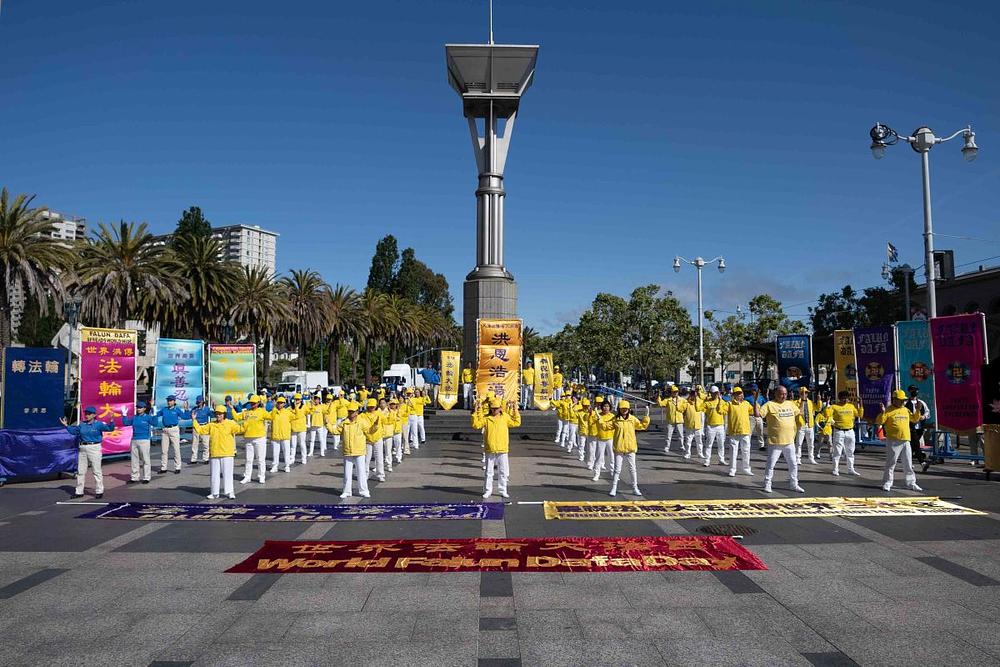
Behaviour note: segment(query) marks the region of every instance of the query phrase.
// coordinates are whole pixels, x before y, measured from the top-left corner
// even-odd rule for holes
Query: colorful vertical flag
[[[982,365],[987,362],[985,335],[985,317],[981,312],[947,317],[930,318],[930,326],[935,396],[936,423],[938,428],[944,428],[956,431],[971,431],[983,425],[982,385]]]
[[[130,452],[132,427],[122,425],[123,407],[127,408],[129,415],[134,413],[136,390],[136,362],[137,332],[133,330],[95,328],[83,327],[81,332],[80,381],[80,418],[87,406],[96,407],[98,419],[105,422],[113,421],[117,428],[103,436],[102,449],[103,454]]]
[[[63,411],[66,353],[56,348],[32,348],[8,347],[3,351],[2,427],[8,429],[39,429],[59,427]]]
[[[553,357],[552,353],[535,353],[534,358],[535,378],[534,382],[533,401],[534,406],[539,410],[546,411],[550,409],[554,389],[553,382]]]
[[[921,399],[926,402],[930,411],[929,421],[934,422],[934,380],[931,359],[931,345],[928,321],[902,321],[896,323],[896,342],[899,371],[899,386],[906,391],[912,385],[918,388]]]
[[[841,391],[848,391],[852,403],[858,393],[857,382],[857,368],[855,355],[853,330],[835,330],[834,335],[834,355],[836,371],[836,385],[835,389],[838,395]]]
[[[189,340],[160,338],[157,343],[153,392],[153,403],[157,409],[166,407],[166,396],[174,395],[179,403],[189,402],[193,406],[198,396],[204,394],[204,342],[200,340]]]
[[[438,404],[445,410],[451,410],[458,402],[461,368],[460,370],[460,352],[454,351],[442,350],[440,359],[441,381],[438,391]]]
[[[792,335],[780,335],[776,337],[776,353],[779,381],[786,389],[791,396],[796,396],[800,387],[810,388],[812,376],[812,365],[811,336],[806,334],[796,334]]]
[[[237,403],[242,403],[248,395],[256,391],[256,354],[254,345],[208,344],[208,369],[209,405],[223,404],[226,395],[231,395]]]
[[[522,322],[518,319],[478,319],[477,324],[478,334],[476,380],[476,396],[483,397],[490,393],[505,401],[520,401],[520,377],[522,346]]]
[[[870,421],[881,412],[881,405],[889,405],[891,392],[896,386],[895,338],[892,325],[853,329],[856,360],[858,368],[858,389],[864,410],[865,420]]]

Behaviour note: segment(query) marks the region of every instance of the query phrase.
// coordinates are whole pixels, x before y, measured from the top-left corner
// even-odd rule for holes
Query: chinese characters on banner
[[[899,381],[900,387],[905,390],[913,384],[919,389],[920,397],[927,403],[930,414],[929,420],[933,423],[935,414],[934,401],[934,380],[932,371],[929,326],[927,320],[897,321],[896,328],[897,353],[900,377]]]
[[[103,454],[129,452],[132,428],[122,425],[122,407],[127,407],[130,415],[134,410],[136,387],[136,359],[137,331],[131,330],[92,328],[84,327],[81,332],[80,383],[80,418],[86,406],[96,407],[98,420],[106,422],[113,421],[117,428],[103,436],[102,449]]]
[[[786,388],[790,396],[797,395],[799,387],[809,388],[811,384],[812,356],[810,335],[778,335],[776,339],[776,352],[779,380],[782,386]]]
[[[961,431],[974,430],[983,424],[983,418],[981,398],[982,366],[986,361],[985,326],[985,316],[981,313],[932,318],[930,322],[937,427]]]
[[[198,396],[204,394],[204,343],[199,340],[183,340],[159,338],[156,351],[155,380],[153,391],[153,402],[156,408],[160,409],[166,406],[166,396],[175,395],[179,403],[189,402],[193,406]]]
[[[63,416],[65,353],[59,349],[49,348],[10,348],[5,348],[3,361],[2,426],[8,429],[39,429],[59,427],[59,418]]]
[[[549,410],[552,398],[553,389],[553,357],[552,353],[536,353],[534,357],[535,378],[533,403],[536,408],[543,411]]]
[[[247,395],[256,391],[256,357],[254,345],[236,345],[208,344],[208,367],[209,401],[211,405],[222,404],[226,395],[231,395],[237,403],[243,402]]]
[[[858,370],[858,388],[864,411],[864,418],[870,422],[880,413],[882,405],[890,405],[890,393],[896,386],[894,326],[879,326],[853,329],[856,359]]]
[[[457,404],[459,392],[460,372],[460,353],[456,351],[446,351],[441,351],[440,368],[441,381],[438,392],[438,404],[445,410],[449,410]]]
[[[857,369],[854,348],[853,330],[835,330],[834,335],[834,352],[836,371],[836,392],[847,391],[852,403],[857,395]]]
[[[522,346],[522,322],[518,319],[479,319],[477,323],[478,329],[478,355],[476,371],[476,397],[485,398],[489,392],[504,401],[519,401],[520,393],[520,377]]]

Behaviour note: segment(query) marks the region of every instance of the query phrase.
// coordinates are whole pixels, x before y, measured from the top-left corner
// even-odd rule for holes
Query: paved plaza
[[[696,533],[707,521],[545,521],[539,500],[607,500],[607,482],[591,483],[589,471],[553,443],[554,417],[529,413],[525,430],[511,442],[511,502],[502,521],[365,521],[349,523],[160,523],[76,519],[94,506],[65,505],[73,486],[69,479],[6,486],[0,490],[0,654],[1,665],[526,665],[552,667],[559,665],[1000,665],[1000,482],[988,482],[968,465],[942,465],[919,477],[925,492],[989,513],[985,516],[738,520],[749,529],[742,543],[766,562],[767,571],[726,572],[363,574],[224,574],[268,539],[337,539],[671,535]],[[372,482],[372,503],[481,501],[480,446],[459,413],[428,418],[429,443],[400,464],[384,483]],[[762,460],[754,451],[756,476],[728,478],[722,466],[705,467],[662,452],[663,431],[653,430],[640,436],[640,483],[646,499],[761,499]],[[266,485],[239,485],[243,465],[237,460],[237,503],[339,503],[342,465],[331,446],[327,456],[270,476]],[[181,474],[156,475],[151,485],[127,485],[128,462],[106,464],[106,501],[207,502],[208,465],[185,466]],[[828,464],[802,467],[801,482],[809,496],[880,496],[881,449],[859,454],[860,477],[831,477]],[[778,468],[774,496],[784,497],[784,469]]]

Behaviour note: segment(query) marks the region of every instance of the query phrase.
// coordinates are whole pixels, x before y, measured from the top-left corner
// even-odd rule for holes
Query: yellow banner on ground
[[[552,353],[536,353],[534,356],[534,363],[535,373],[533,399],[534,406],[539,410],[546,411],[550,409],[553,390],[553,357]]]
[[[459,392],[460,372],[460,353],[456,351],[446,351],[442,350],[440,361],[440,375],[441,379],[437,399],[439,406],[445,410],[449,410],[457,404]]]
[[[836,392],[849,391],[851,402],[857,397],[857,374],[853,330],[834,330],[834,356],[836,371]]]
[[[936,497],[816,497],[810,498],[723,500],[685,500],[597,502],[566,502],[544,501],[544,518],[552,520],[614,520],[633,519],[637,520],[726,519],[891,516],[974,515],[982,515],[986,513],[943,501]]]
[[[511,319],[498,320],[490,319],[481,319],[477,321],[478,333],[476,376],[476,396],[484,399],[489,392],[504,401],[520,401],[520,375],[522,348],[521,320]]]

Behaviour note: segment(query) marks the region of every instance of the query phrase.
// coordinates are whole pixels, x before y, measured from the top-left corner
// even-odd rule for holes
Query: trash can
[[[988,480],[991,472],[1000,472],[1000,425],[991,424],[983,425],[984,439],[984,469]]]

